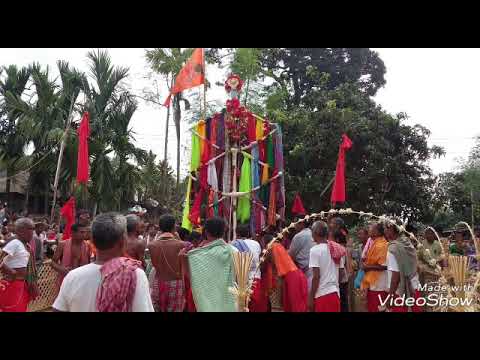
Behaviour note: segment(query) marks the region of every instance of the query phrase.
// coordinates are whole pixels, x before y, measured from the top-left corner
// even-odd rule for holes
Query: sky
[[[467,156],[474,143],[473,136],[480,135],[478,97],[478,84],[480,84],[480,49],[438,49],[374,48],[386,65],[386,85],[380,89],[374,99],[387,111],[391,113],[405,112],[409,116],[408,124],[420,123],[431,130],[430,145],[439,145],[445,148],[447,155],[439,159],[431,160],[430,165],[435,173],[454,170],[457,164],[456,159]],[[86,53],[92,49],[82,48],[2,48],[0,52],[0,65],[14,64],[21,66],[37,62],[43,65],[49,65],[53,76],[59,75],[56,69],[56,60],[65,60],[78,69],[88,72]],[[162,160],[164,155],[166,109],[139,99],[139,107],[132,120],[132,124],[137,146],[147,150],[151,150]],[[164,80],[157,75],[148,80],[149,67],[145,59],[145,48],[107,48],[114,65],[130,67],[128,82],[133,92],[140,95],[143,89],[155,87],[154,78],[159,83],[160,103],[167,97],[167,92]],[[187,173],[190,139],[188,132],[189,125],[183,123],[181,133],[181,173]],[[176,137],[173,123],[170,119],[168,154],[169,161],[175,168],[176,150]],[[212,90],[207,91],[207,101],[215,101],[220,109],[227,97],[222,87],[213,86]],[[206,73],[207,77],[213,84],[217,81],[224,81],[227,70],[220,70],[208,65]],[[193,94],[200,93],[199,88],[188,91]]]

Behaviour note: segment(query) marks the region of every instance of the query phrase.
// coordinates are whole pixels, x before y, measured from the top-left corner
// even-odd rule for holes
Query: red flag
[[[79,144],[78,148],[77,169],[77,183],[87,183],[89,178],[89,157],[88,142],[88,138],[90,134],[89,121],[89,112],[84,112],[78,131],[78,137]]]
[[[61,209],[60,212],[61,216],[64,218],[66,222],[62,238],[64,240],[71,238],[71,226],[73,225],[75,217],[75,198],[71,197],[64,205]]]
[[[292,207],[291,212],[293,215],[305,215],[306,213],[301,199],[299,194],[297,193],[294,199]]]
[[[193,52],[191,57],[180,71],[176,78],[174,86],[171,90],[170,94],[163,105],[169,108],[171,96],[190,88],[200,85],[205,83],[204,55],[203,48],[196,48]]]
[[[335,179],[331,195],[331,201],[334,207],[336,203],[337,203],[346,201],[345,180],[345,155],[346,151],[352,147],[352,142],[345,133],[341,136],[343,140],[340,146],[339,151],[336,170]]]

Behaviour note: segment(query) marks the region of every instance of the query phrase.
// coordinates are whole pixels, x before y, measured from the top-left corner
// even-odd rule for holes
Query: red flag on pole
[[[78,140],[79,144],[78,147],[77,170],[77,183],[87,183],[89,178],[89,157],[88,142],[88,138],[90,134],[89,121],[89,112],[84,112],[78,131]]]
[[[302,215],[306,214],[302,201],[299,194],[297,193],[294,199],[292,207],[291,212],[293,215]]]
[[[342,142],[339,149],[339,153],[337,163],[335,178],[331,195],[331,202],[334,207],[336,203],[342,203],[346,201],[345,181],[345,155],[346,151],[352,147],[352,142],[345,133],[342,136]]]
[[[193,52],[191,57],[180,71],[176,78],[175,83],[168,97],[163,105],[169,108],[172,95],[174,95],[185,90],[205,83],[204,55],[203,48],[196,48]]]
[[[61,216],[65,219],[66,224],[63,232],[62,239],[65,240],[71,238],[71,226],[73,225],[75,218],[75,198],[71,197],[64,205],[61,209],[60,212]]]

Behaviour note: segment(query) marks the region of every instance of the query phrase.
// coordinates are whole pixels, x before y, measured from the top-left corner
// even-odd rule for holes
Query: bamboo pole
[[[474,229],[474,203],[473,190],[472,188],[470,192],[471,202],[471,224],[472,222],[471,228]],[[475,240],[475,237],[472,239]]]
[[[57,165],[54,183],[54,188],[52,205],[51,212],[50,222],[52,223],[54,218],[57,193],[58,184],[63,154],[65,148],[67,135],[70,128],[71,122],[71,116],[73,111],[74,103],[73,98],[72,100],[70,111],[66,120],[66,127],[62,139]]]
[[[232,160],[233,170],[232,193],[236,193],[237,187],[237,160],[238,148],[236,148],[238,147],[232,148]],[[233,210],[232,215],[232,241],[236,241],[236,234],[237,220],[236,216],[237,204],[237,198],[236,196],[231,198]],[[239,144],[235,144],[236,147]]]
[[[203,118],[205,121],[206,117],[206,98],[207,84],[206,69],[205,52],[205,48],[202,48],[203,56],[202,55],[203,65],[204,76],[203,97]]]

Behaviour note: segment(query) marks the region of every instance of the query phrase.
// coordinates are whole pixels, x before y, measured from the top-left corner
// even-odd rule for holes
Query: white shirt
[[[59,294],[52,306],[59,311],[78,312],[96,312],[96,297],[101,281],[100,265],[91,262],[90,264],[82,266],[71,271],[65,277],[61,286]],[[144,271],[141,269],[136,269],[137,280],[135,292],[132,305],[132,312],[154,312],[149,289],[149,283]]]
[[[261,272],[259,267],[258,270],[255,274],[255,271],[260,261],[261,248],[259,243],[257,241],[250,239],[243,239],[243,240],[253,255],[253,258],[251,266],[251,270],[249,274],[249,280],[253,282],[253,279],[260,279],[261,277]]]
[[[400,272],[399,268],[398,263],[394,255],[390,252],[388,252],[387,255],[388,282],[389,288],[390,288],[392,276],[392,272]],[[414,290],[418,290],[420,286],[419,277],[417,272],[412,278],[410,281],[411,285]],[[398,296],[399,295],[400,295],[399,289],[398,288],[396,292]]]
[[[331,256],[328,247],[329,246],[325,243],[314,245],[310,251],[309,268],[319,268],[320,274],[319,284],[314,298],[316,298],[335,292],[339,295],[339,268],[341,268],[342,264],[336,265]]]
[[[2,250],[8,254],[3,261],[5,265],[12,269],[25,268],[27,267],[30,254],[23,243],[17,239],[13,239],[4,246]]]

